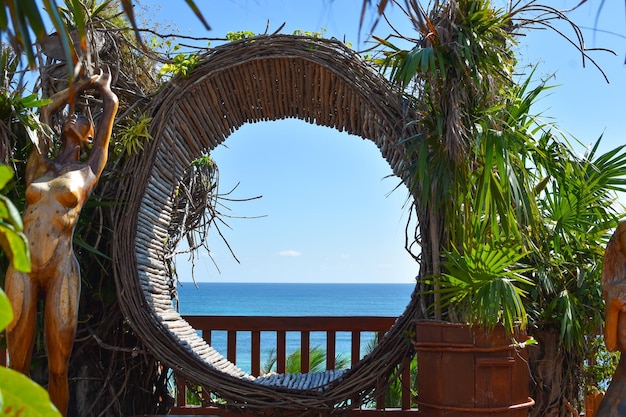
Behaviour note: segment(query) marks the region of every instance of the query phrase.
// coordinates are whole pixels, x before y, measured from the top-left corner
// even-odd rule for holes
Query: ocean
[[[273,283],[203,283],[184,282],[178,284],[179,308],[181,315],[291,316],[388,316],[397,317],[403,313],[410,300],[411,294],[414,289],[414,284],[349,284]],[[250,334],[244,332],[238,336],[237,351],[237,365],[243,370],[250,373]],[[336,350],[338,355],[350,355],[350,335],[338,332]],[[271,355],[271,351],[275,346],[275,336],[262,334],[262,362]],[[212,346],[225,356],[226,348],[226,333],[215,331],[212,336]],[[299,335],[287,333],[287,354],[294,353],[300,346]],[[311,347],[325,348],[325,333],[312,332],[311,337]],[[361,354],[366,354],[367,346],[374,338],[374,334],[363,334],[361,338]]]

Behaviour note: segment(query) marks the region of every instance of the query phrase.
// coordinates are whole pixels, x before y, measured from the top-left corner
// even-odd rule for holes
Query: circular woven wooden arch
[[[294,118],[348,132],[374,142],[397,176],[402,177],[406,162],[400,140],[407,136],[405,110],[399,95],[355,53],[337,41],[278,35],[236,42],[211,50],[187,78],[173,78],[153,100],[151,131],[153,139],[144,151],[127,164],[117,198],[123,204],[114,210],[114,272],[121,306],[135,332],[162,362],[193,382],[215,392],[229,403],[254,409],[279,408],[294,410],[335,408],[345,406],[353,399],[367,397],[382,378],[386,378],[411,351],[405,333],[417,309],[415,297],[374,351],[351,369],[340,375],[306,375],[295,378],[255,378],[243,372],[204,342],[197,333],[173,308],[164,261],[166,239],[172,212],[172,196],[183,173],[193,159],[214,148],[245,123]]]

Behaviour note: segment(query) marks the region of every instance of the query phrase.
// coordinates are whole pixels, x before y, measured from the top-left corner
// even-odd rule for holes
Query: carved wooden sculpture
[[[626,221],[622,221],[607,245],[604,261],[602,275],[603,297],[605,301],[605,328],[604,332],[606,348],[610,351],[618,350],[622,353],[620,361],[609,387],[596,413],[596,417],[611,417],[626,416],[626,286]]]
[[[68,366],[76,329],[80,289],[80,271],[72,246],[73,233],[80,211],[97,183],[107,161],[109,141],[118,104],[117,96],[110,89],[110,74],[106,72],[89,78],[76,79],[73,92],[78,93],[88,89],[96,89],[103,100],[103,114],[95,135],[92,124],[86,117],[72,114],[63,126],[59,153],[53,160],[47,158],[47,145],[41,151],[34,147],[29,156],[26,168],[26,207],[23,215],[24,231],[29,240],[32,272],[25,274],[9,268],[6,276],[5,289],[13,307],[14,319],[7,329],[7,344],[10,367],[28,376],[36,330],[37,303],[40,296],[44,299],[44,316],[45,338],[49,367],[49,391],[51,399],[64,416],[67,412],[69,398],[68,377]],[[42,110],[42,120],[48,121],[49,116],[70,101],[70,91],[66,89],[54,95],[51,103]],[[92,140],[94,145],[85,163],[79,160],[81,153]]]

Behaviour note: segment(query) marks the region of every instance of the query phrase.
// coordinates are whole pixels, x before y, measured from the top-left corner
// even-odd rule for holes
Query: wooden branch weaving
[[[411,351],[406,334],[417,309],[415,295],[404,313],[371,354],[347,371],[316,375],[302,375],[296,379],[277,377],[254,377],[243,372],[204,342],[195,331],[172,307],[164,261],[166,255],[165,242],[173,213],[173,193],[190,162],[204,153],[210,152],[243,124],[294,118],[348,132],[374,142],[396,175],[402,179],[407,164],[401,139],[408,137],[406,108],[399,93],[355,53],[337,41],[282,35],[275,35],[234,42],[208,51],[200,64],[185,78],[174,78],[155,96],[152,106],[151,141],[143,152],[127,164],[117,200],[124,203],[115,209],[114,265],[120,303],[133,329],[162,362],[188,379],[226,399],[229,405],[253,410],[274,409],[309,410],[347,407],[356,398],[367,399],[381,379],[386,378]]]

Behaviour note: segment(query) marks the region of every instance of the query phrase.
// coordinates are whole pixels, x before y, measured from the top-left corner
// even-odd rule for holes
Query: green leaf
[[[74,21],[79,38],[80,47],[82,51],[87,52],[87,38],[85,26],[85,18],[81,4],[81,1],[77,0],[72,0],[72,13],[74,17]]]
[[[12,168],[7,165],[1,164],[0,165],[0,190],[4,188],[11,179],[13,178],[14,174]]]
[[[4,291],[0,287],[0,332],[4,330],[7,326],[13,319],[13,313],[11,305]]]
[[[39,8],[35,1],[29,0],[21,0],[20,4],[23,12],[28,19],[29,25],[31,29],[35,34],[37,39],[39,40],[46,36],[46,31],[45,26],[40,13]]]
[[[15,231],[20,232],[23,230],[23,226],[21,217],[17,209],[7,197],[3,195],[0,195],[0,222],[5,221],[9,223]]]
[[[44,98],[42,99],[38,98],[37,94],[32,94],[22,98],[21,103],[21,105],[25,108],[35,108],[42,107],[48,104],[52,103],[52,100],[48,98]]]
[[[26,236],[22,233],[15,230],[12,226],[0,219],[0,245],[8,256],[14,269],[23,272],[30,272],[30,257],[28,243]]]
[[[24,375],[11,369],[0,367],[0,390],[3,401],[1,415],[25,417],[61,417],[61,415],[54,405],[51,403],[49,395],[45,389],[34,382]]]
[[[3,1],[0,8],[0,30],[6,30],[8,26],[8,17],[5,8],[5,4]]]

